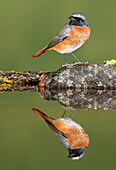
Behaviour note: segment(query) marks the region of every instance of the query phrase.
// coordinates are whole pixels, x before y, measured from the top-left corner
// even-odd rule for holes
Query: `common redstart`
[[[89,145],[89,138],[85,131],[83,129],[79,124],[75,122],[70,118],[62,118],[56,119],[49,117],[39,110],[34,108],[32,110],[47,123],[50,128],[53,132],[58,138],[65,148],[69,150],[69,156],[67,156],[73,160],[77,160],[81,159],[84,155],[86,150]]]
[[[88,38],[89,38],[90,34],[90,27],[87,22],[85,16],[80,13],[74,13],[69,17],[70,21],[70,22],[65,25],[64,26],[60,31],[47,46],[42,49],[34,55],[33,56],[33,57],[37,57],[46,52],[47,51],[55,50],[56,51],[62,54],[65,61],[67,64],[67,62],[64,55],[66,53],[70,53],[75,57],[78,62],[80,62],[72,52],[76,50],[83,45]]]

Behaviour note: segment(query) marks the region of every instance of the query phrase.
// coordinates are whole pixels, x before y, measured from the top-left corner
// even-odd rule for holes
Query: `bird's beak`
[[[68,155],[67,158],[70,158],[70,155]]]

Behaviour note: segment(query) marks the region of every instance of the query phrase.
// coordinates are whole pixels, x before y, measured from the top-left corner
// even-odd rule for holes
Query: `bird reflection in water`
[[[32,110],[47,123],[50,128],[53,132],[58,138],[65,148],[68,149],[69,153],[68,158],[71,158],[73,160],[80,160],[84,155],[86,150],[89,145],[89,138],[88,136],[82,127],[77,123],[70,118],[66,117],[67,118],[63,118],[55,119],[48,116],[39,110],[35,108],[32,109]]]

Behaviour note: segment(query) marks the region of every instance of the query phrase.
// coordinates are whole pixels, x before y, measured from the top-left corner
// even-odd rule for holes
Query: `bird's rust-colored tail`
[[[35,108],[32,108],[32,109],[40,118],[44,120],[48,123],[52,124],[52,121],[54,120],[56,119],[54,119],[50,117],[49,117],[39,110]]]
[[[45,47],[32,56],[33,57],[37,57],[46,52],[46,50],[48,46]]]

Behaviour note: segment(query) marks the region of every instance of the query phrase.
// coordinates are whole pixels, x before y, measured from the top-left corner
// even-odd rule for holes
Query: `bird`
[[[60,141],[67,150],[68,148],[69,153],[68,158],[69,158],[73,160],[80,160],[84,155],[86,150],[89,145],[89,139],[88,135],[81,126],[70,118],[67,117],[63,118],[64,117],[56,119],[55,119],[48,116],[39,110],[35,108],[31,109],[42,119],[47,123],[50,128]]]
[[[90,26],[88,24],[84,15],[80,13],[74,13],[68,18],[70,19],[69,23],[65,24],[58,34],[54,37],[50,43],[42,49],[32,56],[33,57],[37,57],[44,53],[48,51],[54,50],[62,54],[64,59],[65,63],[67,63],[66,59],[64,55],[64,54],[68,54],[71,53],[76,59],[77,61],[81,63],[78,58],[76,58],[76,57],[72,52],[76,50],[82,46],[86,41],[89,38],[90,34]]]

